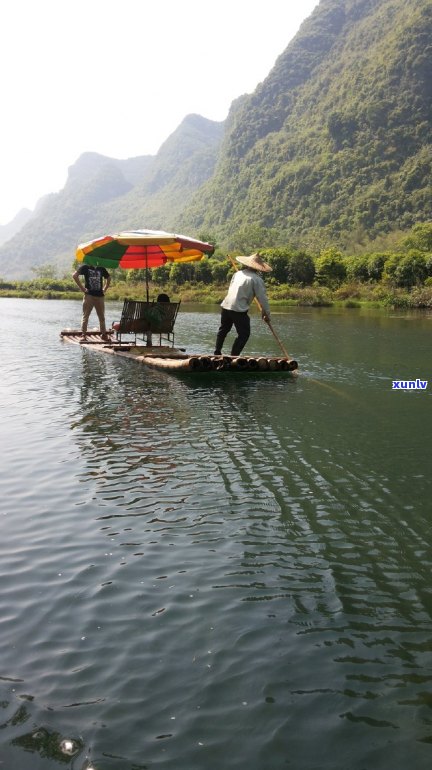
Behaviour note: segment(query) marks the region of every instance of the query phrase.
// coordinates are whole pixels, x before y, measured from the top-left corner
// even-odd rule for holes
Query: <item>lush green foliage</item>
[[[267,249],[261,252],[265,258],[272,267],[271,283],[282,284],[309,285],[314,281],[316,269],[313,257],[304,250],[297,250],[293,248],[279,248],[275,249]]]
[[[265,275],[269,297],[273,303],[291,304],[324,305],[337,301],[353,306],[359,301],[389,304],[400,307],[432,307],[432,221],[414,227],[401,242],[399,251],[371,252],[347,256],[335,248],[325,248],[315,254],[289,246],[262,250],[261,254],[272,265],[272,273]],[[149,271],[150,293],[155,298],[160,291],[165,291],[171,296],[179,296],[185,301],[215,302],[221,300],[234,269],[229,259],[217,254],[192,263],[174,263]],[[23,282],[11,282],[0,279],[0,296],[67,297],[80,297],[79,290],[69,274],[62,278],[57,277],[55,267],[50,263],[35,269],[35,279]],[[112,282],[109,292],[109,299],[121,299],[127,297],[143,298],[146,291],[146,270],[125,271],[118,269],[111,272]]]
[[[347,271],[343,256],[340,252],[333,248],[321,252],[316,261],[316,277],[318,285],[323,285],[333,287],[340,285],[346,277]]]
[[[432,5],[430,0],[379,0],[323,0],[279,59],[266,80],[234,110],[213,179],[207,183],[183,217],[189,225],[214,228],[231,249],[237,246],[235,233],[252,226],[279,233],[271,246],[294,239],[304,245],[306,239],[346,248],[365,238],[398,229],[404,230],[430,217],[432,210],[432,45]]]

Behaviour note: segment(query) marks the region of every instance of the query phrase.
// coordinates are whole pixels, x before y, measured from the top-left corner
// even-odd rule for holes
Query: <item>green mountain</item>
[[[10,278],[24,278],[31,277],[31,268],[50,263],[62,269],[70,268],[74,258],[74,248],[82,233],[86,231],[99,210],[108,200],[118,199],[133,187],[133,180],[148,168],[151,158],[138,158],[125,161],[118,161],[93,153],[84,153],[69,170],[66,185],[60,192],[46,196],[38,203],[35,213],[19,232],[0,247],[0,276]]]
[[[233,233],[251,222],[265,228],[276,228],[282,240],[303,237],[321,239],[326,236],[342,241],[366,234],[370,237],[396,229],[404,229],[432,217],[432,109],[432,0],[322,0],[265,79],[232,115],[215,174],[182,216],[188,228],[217,232],[219,239],[231,240]]]
[[[58,193],[43,197],[29,221],[5,243],[0,248],[0,274],[3,278],[23,279],[32,277],[32,268],[48,264],[55,265],[60,271],[71,270],[77,244],[106,233],[132,228],[167,229],[166,211],[176,213],[187,203],[195,192],[213,173],[223,132],[223,125],[195,115],[188,115],[155,156],[145,156],[123,160],[114,159],[94,153],[84,153],[69,170],[65,187]]]
[[[93,230],[92,234],[107,231],[107,221],[111,222],[111,229],[143,228],[169,230],[176,219],[180,222],[183,209],[205,182],[212,177],[223,137],[224,123],[214,122],[197,115],[188,115],[162,146],[138,184],[119,200],[109,202],[99,213],[98,221],[93,223]]]
[[[46,197],[26,225],[0,248],[0,276],[9,277],[29,275],[32,266],[49,263],[70,268],[76,244],[106,232],[129,228],[171,229],[192,234],[213,233],[223,248],[234,248],[239,234],[249,228],[265,234],[271,233],[272,243],[256,243],[260,246],[299,242],[317,247],[328,242],[344,246],[432,219],[432,0],[322,0],[277,61],[268,76],[251,95],[243,95],[233,103],[226,123],[216,123],[196,115],[188,116],[155,155],[121,161],[87,153],[71,168],[63,191]]]

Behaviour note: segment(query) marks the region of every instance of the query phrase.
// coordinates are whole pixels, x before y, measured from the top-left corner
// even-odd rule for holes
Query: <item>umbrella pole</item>
[[[282,343],[275,331],[270,321],[268,320],[264,322],[267,324],[280,347],[284,355],[287,359],[291,360],[291,357]],[[227,255],[236,271],[239,270],[236,263],[233,258],[229,255]],[[253,297],[261,312],[263,309],[257,297]]]
[[[146,250],[146,266],[145,270],[146,284],[146,297],[147,305],[149,302],[149,282],[148,263],[148,256],[147,247]]]

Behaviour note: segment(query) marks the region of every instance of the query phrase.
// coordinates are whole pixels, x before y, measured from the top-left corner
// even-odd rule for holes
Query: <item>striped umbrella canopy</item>
[[[114,269],[119,267],[125,269],[145,269],[157,267],[174,262],[190,262],[199,260],[205,255],[212,255],[215,247],[208,243],[186,236],[159,231],[145,230],[135,230],[104,236],[78,246],[76,252],[77,260],[86,264]],[[148,276],[146,271],[147,290],[148,299]]]

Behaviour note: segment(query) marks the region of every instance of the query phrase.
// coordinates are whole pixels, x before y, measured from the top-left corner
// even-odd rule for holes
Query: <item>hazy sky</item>
[[[2,73],[2,116],[0,134],[0,224],[7,224],[22,207],[33,209],[39,197],[64,187],[68,169],[84,151],[94,151],[117,159],[155,153],[188,113],[196,113],[216,121],[225,120],[232,100],[251,91],[265,78],[304,20],[318,4],[318,0],[187,0],[3,0],[0,11],[2,38],[0,48],[0,69]]]

